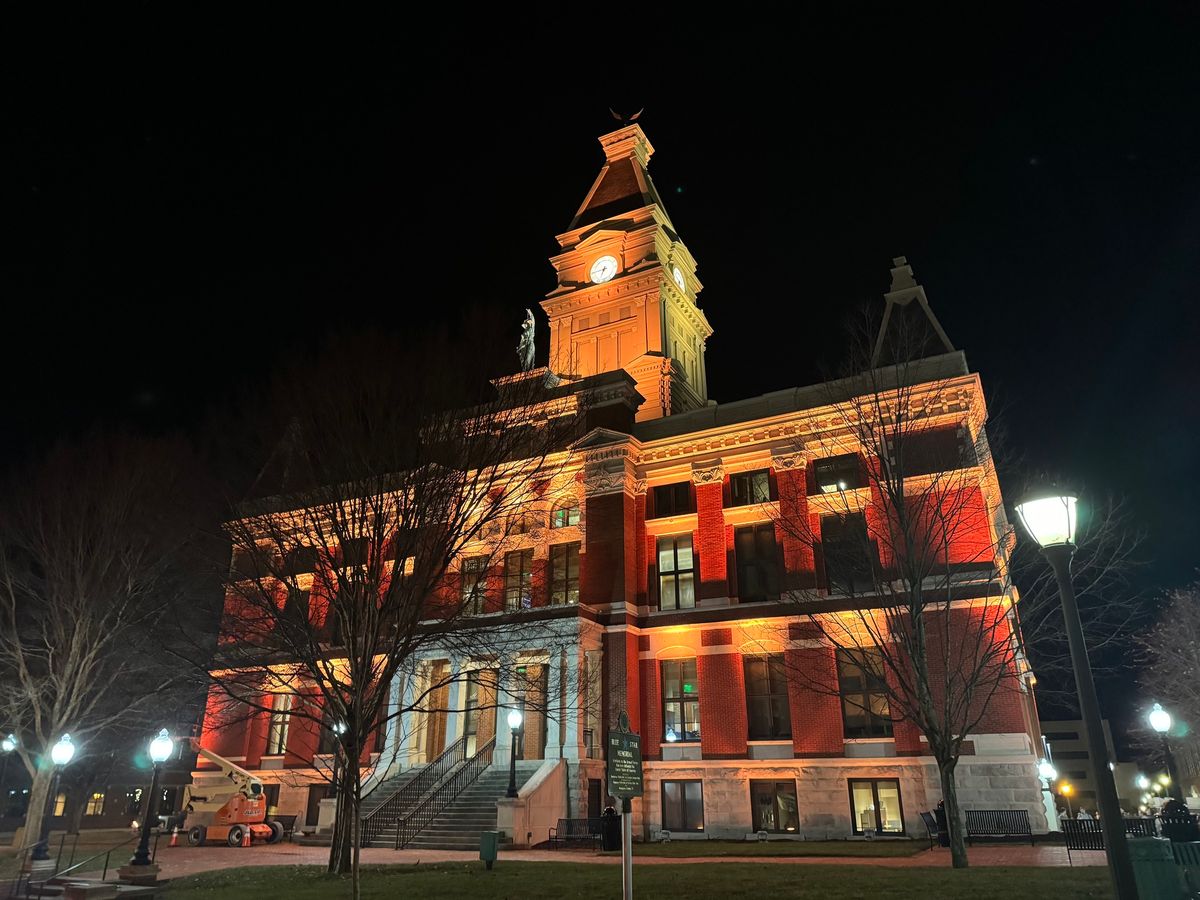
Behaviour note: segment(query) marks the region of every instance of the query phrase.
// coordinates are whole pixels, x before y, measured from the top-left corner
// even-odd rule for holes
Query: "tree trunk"
[[[49,786],[53,776],[53,769],[49,767],[44,767],[37,770],[32,780],[30,792],[30,798],[23,829],[18,829],[14,841],[14,847],[26,847],[36,842],[40,834]]]
[[[956,758],[952,757],[948,759],[937,758],[937,760],[949,836],[952,864],[954,868],[965,868],[969,866],[965,838],[965,830],[959,805],[955,779]]]
[[[336,798],[335,818],[328,869],[329,874],[344,874],[350,871],[351,865],[351,852],[349,828],[350,818],[345,800],[345,793],[340,784]]]
[[[356,765],[353,770],[353,777],[348,779],[352,792],[350,800],[351,817],[349,833],[352,841],[352,900],[361,900],[360,860],[361,829],[360,814],[361,769]]]

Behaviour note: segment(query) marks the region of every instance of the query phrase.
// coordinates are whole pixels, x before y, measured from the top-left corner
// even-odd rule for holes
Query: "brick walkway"
[[[245,866],[298,865],[326,865],[328,848],[286,844],[276,846],[264,845],[247,848],[216,846],[200,848],[159,846],[158,861],[164,878],[175,878],[206,871]],[[864,858],[860,857],[703,857],[677,858],[637,856],[634,865],[663,865],[722,862],[743,862],[803,865],[862,865],[903,868],[949,865],[949,853],[945,850],[923,851],[911,857]],[[1065,866],[1069,863],[1065,847],[1052,845],[1028,846],[977,846],[970,850],[971,865],[977,866]],[[457,851],[364,849],[361,857],[364,864],[407,864],[476,861],[478,853]],[[514,850],[501,852],[501,859],[534,862],[558,861],[611,865],[619,864],[619,857],[575,850]],[[1083,851],[1072,854],[1075,866],[1101,866],[1105,864],[1105,854],[1098,851]]]

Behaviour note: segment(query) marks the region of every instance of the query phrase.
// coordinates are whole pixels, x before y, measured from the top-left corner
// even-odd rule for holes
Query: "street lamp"
[[[164,727],[149,745],[149,755],[153,763],[153,771],[151,787],[149,792],[142,822],[140,842],[130,862],[130,866],[147,866],[151,863],[149,847],[149,841],[154,803],[158,790],[161,766],[173,753],[174,743]]]
[[[334,762],[333,763],[330,787],[331,795],[336,797],[338,793],[339,780],[341,776],[340,770],[342,758],[342,744],[341,737],[347,730],[347,726],[345,722],[341,721],[337,721],[330,727],[335,736]]]
[[[54,767],[51,784],[45,804],[38,842],[35,846],[31,855],[31,861],[44,861],[49,859],[48,845],[51,815],[56,798],[58,785],[62,769],[69,764],[75,753],[75,747],[68,734],[64,734],[53,746],[50,754]]]
[[[509,782],[505,797],[514,798],[518,796],[516,781],[516,770],[515,766],[517,750],[518,733],[522,723],[522,712],[514,707],[507,715],[507,722],[511,731],[510,763]]]
[[[1077,497],[1072,493],[1043,492],[1031,495],[1016,506],[1018,516],[1027,531],[1038,544],[1053,570],[1058,586],[1079,700],[1091,758],[1096,761],[1109,759],[1097,696],[1071,577],[1071,561],[1074,553],[1077,521]],[[1110,871],[1118,900],[1137,900],[1138,895],[1116,789],[1112,773],[1107,767],[1096,765],[1099,807]]]
[[[1060,793],[1064,798],[1067,804],[1068,817],[1073,817],[1073,811],[1071,805],[1070,798],[1073,792],[1073,786],[1069,783],[1064,782],[1064,783],[1060,785]]]
[[[8,806],[4,790],[9,760],[12,753],[18,745],[17,738],[11,733],[0,742],[0,750],[3,754],[3,760],[0,764],[0,819],[4,816]]]
[[[1162,743],[1163,753],[1167,770],[1167,779],[1162,782],[1171,786],[1171,796],[1180,802],[1184,802],[1182,786],[1179,780],[1175,767],[1175,762],[1169,744],[1168,734],[1172,724],[1172,718],[1169,712],[1156,702],[1148,715],[1149,722],[1153,730],[1159,734]]]
[[[1151,783],[1149,778],[1144,774],[1138,774],[1136,781],[1136,786],[1144,792],[1150,787]]]
[[[1044,758],[1038,762],[1037,771],[1042,784],[1044,810],[1047,820],[1047,826],[1050,831],[1057,830],[1059,820],[1053,798],[1051,785],[1058,777],[1057,771],[1050,761]]]

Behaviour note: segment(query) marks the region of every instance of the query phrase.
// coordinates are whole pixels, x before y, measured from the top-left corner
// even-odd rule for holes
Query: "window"
[[[580,544],[576,543],[553,545],[550,549],[550,603],[556,605],[575,604],[579,602],[579,560]]]
[[[880,664],[873,655],[864,651],[837,649],[837,656],[839,683],[843,711],[844,735],[847,739],[882,737],[891,737],[893,732],[885,683],[882,676]]]
[[[754,740],[791,739],[790,711],[783,653],[759,656],[745,656],[743,660],[749,729],[749,739]]]
[[[508,535],[521,535],[526,534],[533,530],[536,523],[533,517],[525,512],[511,517],[508,522]]]
[[[289,712],[291,708],[292,698],[291,694],[275,694],[270,714],[266,749],[264,755],[282,755],[286,750],[289,727]]]
[[[551,518],[551,528],[555,529],[578,525],[580,520],[580,508],[578,504],[575,500],[570,500],[557,507],[552,511]]]
[[[297,546],[288,551],[283,562],[283,574],[288,575],[308,574],[315,571],[317,560],[317,552],[315,547],[307,546]]]
[[[1078,751],[1063,751],[1061,750],[1054,753],[1055,760],[1085,760],[1090,758],[1090,752],[1086,750]]]
[[[837,515],[821,517],[821,545],[828,591],[852,595],[872,592],[874,588],[874,566],[872,560],[878,558],[873,544],[869,539],[864,517],[861,513],[851,513],[843,516]]]
[[[265,783],[263,786],[263,794],[268,815],[273,815],[277,813],[280,790],[280,783]]]
[[[341,565],[345,567],[366,565],[368,558],[368,541],[366,537],[349,539],[341,543]]]
[[[681,482],[673,484],[653,487],[653,518],[659,518],[691,513],[695,511],[690,482]]]
[[[85,806],[84,815],[89,816],[99,816],[103,814],[104,809],[105,793],[97,791],[90,794]]]
[[[817,460],[814,463],[813,468],[816,485],[819,490],[828,493],[853,489],[865,486],[858,454],[851,453]]]
[[[322,710],[321,724],[318,742],[318,753],[330,755],[335,754],[338,748],[338,741],[334,729],[336,723],[333,703],[326,702]]]
[[[486,569],[487,557],[483,556],[465,558],[462,562],[460,571],[461,579],[461,599],[465,614],[470,615],[478,615],[484,613],[484,607],[486,587]]]
[[[778,599],[781,591],[780,556],[773,523],[742,527],[735,529],[735,548],[739,599],[744,600]]]
[[[730,505],[735,507],[770,502],[770,490],[769,473],[766,469],[749,472],[735,473],[730,476]]]
[[[1051,742],[1060,741],[1074,741],[1079,740],[1079,736],[1078,732],[1045,732],[1044,736],[1046,740]]]
[[[296,624],[303,625],[308,623],[310,591],[296,586],[288,586],[285,604],[282,615],[283,620]]]
[[[527,609],[531,607],[532,569],[533,549],[525,549],[507,553],[504,561],[505,585],[505,606],[507,610]]]
[[[67,799],[67,795],[61,792],[56,795],[52,815],[54,817],[60,817],[64,815]]]
[[[659,609],[689,609],[695,607],[695,561],[693,551],[691,534],[660,538],[657,542]]]
[[[663,735],[665,742],[695,742],[700,740],[699,704],[697,686],[697,662],[693,659],[663,661],[661,665],[664,731]]]
[[[702,781],[662,781],[662,826],[664,830],[683,832],[703,832],[704,826]]]
[[[235,580],[250,579],[256,577],[260,570],[260,564],[257,549],[253,550],[243,547],[234,547],[233,552],[231,571],[231,577]]]
[[[863,834],[868,831],[884,834],[905,834],[898,779],[867,780],[849,779],[852,820],[855,834]]]
[[[954,470],[976,464],[976,455],[965,430],[955,425],[937,428],[917,430],[897,434],[887,441],[891,461],[906,476],[910,477]]]
[[[753,818],[752,830],[776,833],[795,833],[799,831],[798,807],[795,781],[750,780],[751,805]]]

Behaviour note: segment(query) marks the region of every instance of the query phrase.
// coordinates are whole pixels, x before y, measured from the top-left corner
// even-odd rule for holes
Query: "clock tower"
[[[702,287],[695,274],[696,263],[675,230],[646,169],[654,149],[639,126],[632,123],[600,138],[606,161],[566,232],[556,237],[562,252],[550,259],[557,273],[557,287],[541,302],[551,327],[550,367],[559,373],[586,376],[624,368],[635,380],[644,401],[637,413],[637,421],[652,419],[705,406],[708,401],[704,354],[711,328],[696,299]]]

